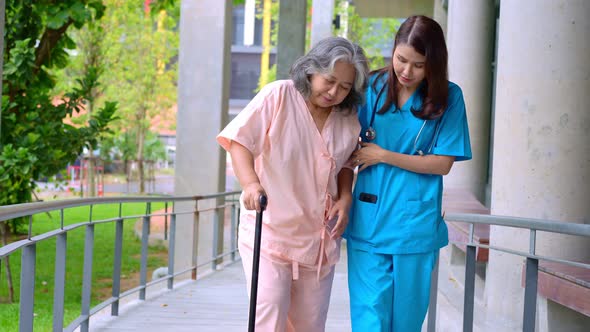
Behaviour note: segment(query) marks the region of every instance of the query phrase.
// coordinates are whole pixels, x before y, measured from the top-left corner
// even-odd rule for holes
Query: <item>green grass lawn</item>
[[[55,248],[55,238],[37,244],[34,314],[34,331],[52,331]],[[115,223],[95,224],[95,235],[92,278],[92,307],[110,297],[112,281],[115,229]],[[68,233],[66,268],[65,304],[64,327],[73,321],[81,312],[82,277],[84,252],[85,226]],[[14,304],[7,303],[8,291],[5,266],[0,272],[0,331],[18,331],[19,308],[18,301],[20,286],[20,266],[21,252],[19,251],[10,255],[10,262],[16,299]],[[121,289],[124,291],[138,286],[139,280],[141,241],[132,233],[136,220],[129,219],[124,222]],[[53,212],[50,218],[47,214],[35,215],[33,223],[33,234],[40,234],[59,228],[59,212]],[[155,268],[167,265],[167,249],[162,246],[149,247],[148,264],[148,281],[151,280],[151,273]],[[67,225],[87,221],[89,217],[89,207],[80,207],[64,210],[64,220]],[[118,205],[105,204],[93,206],[93,220],[105,219],[118,216]],[[146,205],[141,203],[130,203],[123,206],[123,215],[139,215],[145,213]],[[152,204],[152,211],[164,208],[162,204]]]

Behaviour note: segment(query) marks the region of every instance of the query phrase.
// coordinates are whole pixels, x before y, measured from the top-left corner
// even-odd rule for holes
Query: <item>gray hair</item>
[[[341,61],[352,64],[355,69],[355,79],[353,88],[342,102],[338,105],[336,105],[336,109],[341,110],[349,109],[354,111],[357,105],[363,102],[364,98],[364,92],[367,86],[367,79],[369,70],[366,57],[361,47],[342,37],[329,37],[319,41],[308,53],[295,61],[290,70],[290,75],[296,88],[306,98],[310,96],[311,90],[310,76],[314,74],[327,74],[332,73],[336,62]]]

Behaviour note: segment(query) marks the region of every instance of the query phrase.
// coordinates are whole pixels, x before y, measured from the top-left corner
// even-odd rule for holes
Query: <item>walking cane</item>
[[[259,199],[260,207],[260,212],[257,212],[256,216],[255,237],[254,244],[253,259],[251,283],[250,301],[249,316],[249,325],[248,332],[255,332],[256,307],[258,284],[258,279],[260,255],[261,236],[262,226],[262,220],[263,212],[267,205],[267,198],[265,195],[261,195]]]

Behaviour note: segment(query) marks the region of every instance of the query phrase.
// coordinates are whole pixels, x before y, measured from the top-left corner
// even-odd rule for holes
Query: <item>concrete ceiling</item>
[[[439,0],[354,0],[350,2],[356,7],[356,12],[362,17],[370,17],[377,18],[381,17],[396,18],[404,18],[413,15],[420,14],[432,17],[434,10],[434,2]]]

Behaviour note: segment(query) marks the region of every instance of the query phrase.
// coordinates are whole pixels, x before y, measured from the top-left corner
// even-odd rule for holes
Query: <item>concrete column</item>
[[[348,13],[349,13],[350,2],[348,1],[342,1],[339,5],[340,9],[339,7],[336,11],[340,13],[340,29],[336,30],[336,34],[341,37],[348,38],[349,30],[349,17]]]
[[[462,88],[466,105],[473,157],[471,161],[455,163],[450,174],[444,177],[445,186],[449,188],[460,188],[468,190],[474,194],[481,202],[485,202],[485,187],[487,182],[488,166],[490,119],[491,115],[492,67],[494,48],[495,10],[493,1],[454,0],[448,3],[448,26],[447,37],[449,53],[449,78]]]
[[[232,5],[230,0],[182,0],[181,4],[178,97],[175,179],[175,195],[182,196],[199,195],[225,191],[225,154],[216,142],[215,137],[226,123],[227,119],[229,89]],[[193,249],[194,234],[201,233],[198,240],[199,262],[211,257],[213,214],[202,214],[199,232],[194,229],[192,216],[188,215],[178,216],[176,236],[175,267],[177,271],[189,266]],[[186,211],[192,209],[195,204],[180,204],[176,206],[176,211]]]
[[[276,79],[285,79],[289,77],[289,73],[291,66],[297,58],[304,55],[305,49],[306,17],[306,0],[292,0],[288,1],[281,1],[279,4],[279,21],[277,49],[277,70]]]
[[[319,40],[332,36],[332,23],[334,16],[334,0],[312,0],[312,11],[311,34],[311,46],[315,45]]]
[[[547,219],[565,222],[590,223],[590,185],[590,113],[587,108],[590,103],[590,64],[587,57],[590,53],[590,1],[520,0],[522,1],[501,1],[500,12],[496,98],[495,103],[493,167],[491,210],[492,214]],[[523,302],[523,289],[520,284],[523,258],[491,251],[486,280],[486,303],[489,310],[488,316],[500,321],[521,325]],[[590,241],[581,238],[539,234],[537,241],[538,254],[577,260],[590,261]],[[528,231],[491,227],[491,245],[528,251]],[[568,323],[567,319],[554,318],[554,322]],[[574,331],[563,326],[555,331]]]
[[[245,0],[244,7],[244,46],[252,46],[254,43],[255,27],[255,23],[256,9],[255,4],[256,0]]]
[[[440,24],[446,36],[447,34],[447,28],[448,6],[448,0],[434,0],[433,19],[438,23]]]

